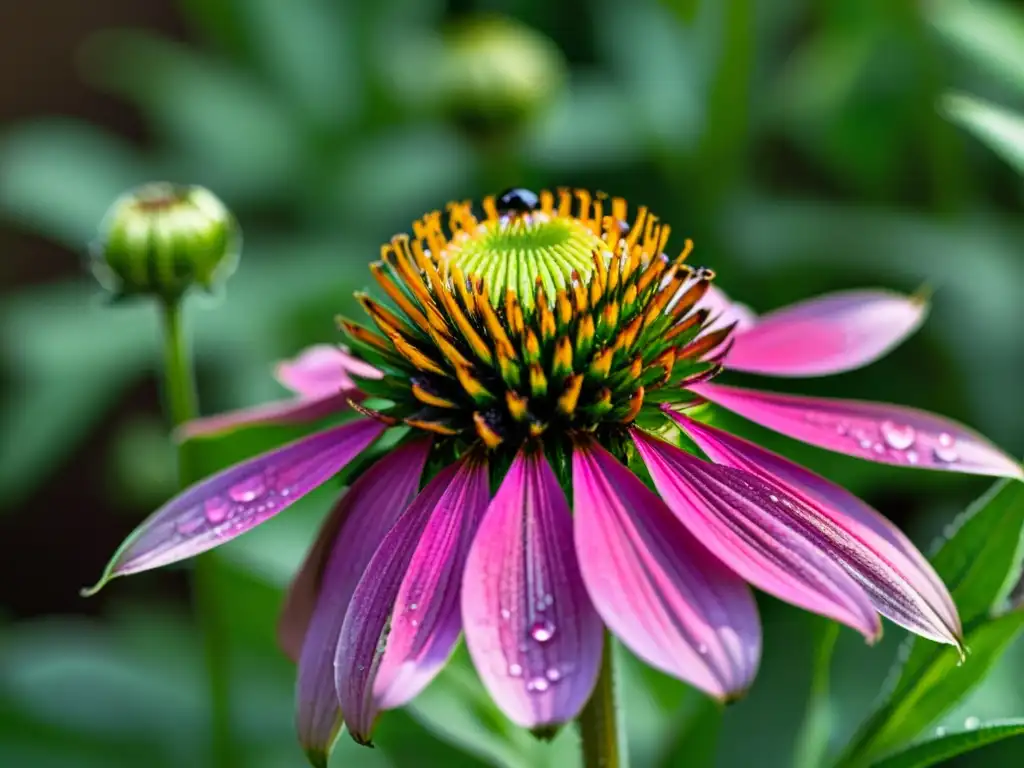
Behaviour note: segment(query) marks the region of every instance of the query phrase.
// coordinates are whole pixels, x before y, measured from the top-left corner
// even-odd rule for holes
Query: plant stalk
[[[584,768],[627,768],[627,761],[624,756],[624,740],[615,697],[615,677],[612,640],[606,632],[600,672],[593,694],[578,717]]]
[[[197,557],[193,577],[193,598],[202,634],[211,708],[211,748],[216,768],[235,768],[241,764],[235,752],[231,726],[229,669],[226,637],[217,589],[217,560],[212,552]],[[198,415],[196,391],[190,351],[185,334],[182,312],[182,298],[164,300],[162,304],[164,332],[164,394],[166,405],[173,427],[177,428]],[[183,489],[199,479],[187,442],[177,446],[179,486]]]

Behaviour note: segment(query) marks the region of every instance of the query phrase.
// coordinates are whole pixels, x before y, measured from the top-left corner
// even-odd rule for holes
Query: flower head
[[[319,349],[287,367],[298,400],[228,417],[227,422],[311,419],[351,406],[360,417],[223,471],[187,490],[145,521],[116,555],[103,580],[183,559],[251,529],[339,471],[388,430],[402,430],[396,444],[357,476],[332,511],[290,590],[281,625],[283,646],[298,660],[298,729],[311,760],[321,766],[343,720],[356,740],[368,741],[379,712],[407,703],[439,672],[462,632],[481,679],[510,720],[531,729],[549,729],[579,714],[596,681],[605,626],[641,659],[724,701],[740,695],[753,681],[760,654],[760,626],[748,584],[848,625],[873,642],[881,633],[880,615],[935,641],[961,646],[961,625],[948,591],[909,540],[873,509],[843,489],[786,459],[701,421],[694,406],[709,403],[806,442],[877,462],[1020,478],[1021,467],[971,430],[944,418],[898,406],[755,392],[710,381],[727,369],[779,376],[824,375],[867,365],[916,329],[926,313],[923,301],[877,290],[835,294],[759,317],[712,287],[713,272],[688,266],[689,241],[677,256],[666,256],[669,228],[642,207],[630,217],[624,201],[582,191],[510,192],[484,202],[479,216],[468,203],[454,203],[415,222],[412,235],[393,238],[371,269],[391,305],[359,296],[373,327],[342,320],[350,351]],[[362,393],[376,398],[373,410],[359,402]],[[192,432],[223,427],[223,418]]]
[[[158,182],[143,185],[124,194],[112,205],[105,218],[92,253],[91,266],[96,278],[117,297],[154,295],[171,300],[178,298],[194,284],[208,290],[232,273],[237,264],[241,235],[234,217],[217,197],[204,188]]]

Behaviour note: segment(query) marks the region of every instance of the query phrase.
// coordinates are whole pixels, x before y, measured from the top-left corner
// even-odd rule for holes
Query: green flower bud
[[[179,299],[193,284],[209,290],[232,273],[236,267],[241,241],[240,229],[231,213],[215,195],[201,187],[155,182],[140,186],[122,195],[109,209],[101,226],[100,237],[92,249],[91,266],[94,275],[117,298],[153,294],[168,300]]]
[[[475,138],[485,140],[504,138],[518,131],[550,105],[561,89],[566,79],[566,67],[562,54],[552,41],[533,29],[513,20],[499,17],[482,17],[463,22],[448,33],[440,70],[439,97],[442,108],[462,129]]]

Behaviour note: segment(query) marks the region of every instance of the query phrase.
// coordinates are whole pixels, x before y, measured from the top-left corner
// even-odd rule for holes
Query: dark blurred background
[[[118,581],[90,601],[79,597],[125,534],[174,491],[174,455],[160,411],[157,317],[145,303],[107,308],[83,264],[104,210],[122,190],[152,178],[204,185],[218,193],[239,217],[247,240],[238,272],[221,295],[195,298],[189,307],[204,413],[284,396],[269,374],[272,362],[310,343],[335,340],[333,316],[353,310],[350,292],[368,285],[366,266],[392,234],[451,198],[473,198],[511,186],[585,186],[649,206],[698,244],[692,260],[716,268],[723,289],[760,312],[826,291],[862,286],[934,290],[933,312],[924,330],[883,361],[840,378],[768,384],[793,391],[899,402],[941,412],[976,427],[1013,454],[1024,455],[1024,420],[1019,381],[1024,372],[1024,233],[1022,185],[1012,157],[971,137],[979,121],[948,98],[955,91],[1011,108],[1024,108],[1024,13],[994,2],[599,0],[488,2],[484,0],[149,0],[41,0],[0,5],[0,498],[0,766],[206,765],[207,703],[184,568]],[[291,668],[273,645],[273,622],[283,589],[331,495],[329,489],[231,546],[217,562],[232,635],[233,704],[237,735],[253,767],[302,765],[291,731]],[[336,765],[537,765],[574,760],[570,733],[543,747],[496,719],[461,657],[413,708],[386,719],[378,751],[340,747]],[[792,765],[810,672],[811,619],[764,599],[767,657],[751,697],[725,714],[718,765]],[[891,469],[831,456],[735,422],[735,426],[851,488],[903,526],[924,549],[988,483],[983,480]],[[628,717],[635,765],[677,765],[675,735],[700,706],[694,693],[627,662]],[[837,744],[853,729],[881,683],[903,631],[890,626],[883,647],[869,650],[844,630],[834,666]],[[997,672],[951,717],[1024,715],[1024,650],[1018,642]],[[206,448],[211,469],[293,435],[268,428],[230,437]]]

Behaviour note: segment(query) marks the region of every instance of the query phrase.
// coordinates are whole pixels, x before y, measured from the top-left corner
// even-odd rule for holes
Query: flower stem
[[[230,681],[228,675],[226,638],[218,603],[216,561],[212,552],[197,558],[193,578],[194,601],[202,631],[209,689],[212,719],[212,752],[217,768],[232,768],[240,764],[235,754],[231,730],[230,705]],[[164,396],[173,427],[177,427],[198,415],[194,378],[182,315],[182,299],[166,299],[162,304],[164,331]],[[183,488],[198,479],[188,444],[180,444],[178,448],[179,485]]]
[[[593,694],[578,718],[583,756],[583,768],[626,768],[627,761],[624,755],[624,739],[620,739],[621,724],[616,707],[613,650],[610,636],[606,632],[601,668]]]

